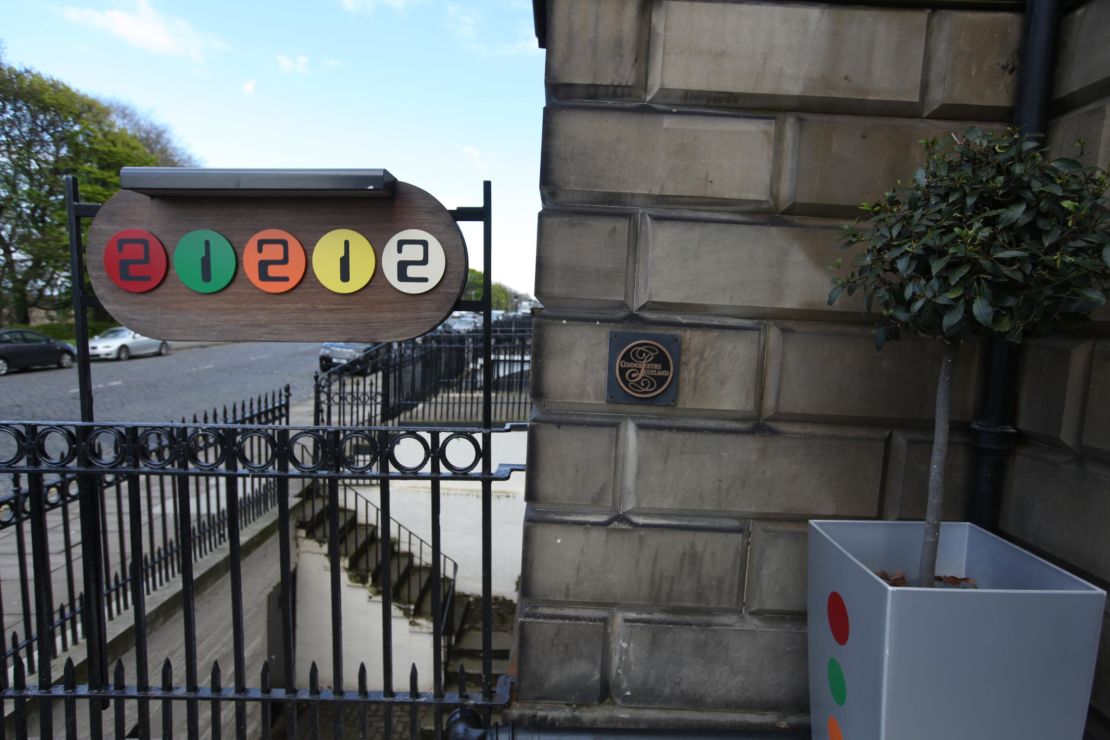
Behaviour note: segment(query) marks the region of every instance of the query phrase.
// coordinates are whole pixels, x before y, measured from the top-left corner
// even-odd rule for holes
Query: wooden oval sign
[[[462,234],[448,210],[426,191],[399,181],[393,198],[299,197],[234,197],[185,196],[153,197],[123,189],[101,207],[90,228],[85,265],[95,292],[106,310],[122,324],[145,335],[168,340],[401,341],[433,330],[449,315],[464,288],[467,274],[467,253]],[[161,266],[165,277],[151,289],[152,276]],[[156,259],[164,245],[161,265],[147,265],[143,261]],[[140,241],[144,233],[153,239],[148,249]]]

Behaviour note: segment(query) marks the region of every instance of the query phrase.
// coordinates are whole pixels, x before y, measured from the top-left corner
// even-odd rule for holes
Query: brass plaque
[[[608,389],[607,400],[611,403],[644,403],[656,405],[673,405],[677,397],[680,344],[677,335],[640,333],[610,332]]]

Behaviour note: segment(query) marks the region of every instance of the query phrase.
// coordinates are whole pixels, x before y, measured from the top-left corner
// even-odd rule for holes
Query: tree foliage
[[[491,295],[491,309],[497,310],[511,311],[522,296],[502,283],[494,282]],[[481,300],[485,281],[484,273],[471,267],[468,271],[467,281],[463,296],[464,300]]]
[[[971,128],[964,136],[923,142],[928,160],[908,184],[901,184],[876,203],[863,204],[866,214],[855,227],[847,227],[846,247],[862,246],[848,275],[836,278],[828,302],[861,289],[866,296],[867,308],[879,312],[874,341],[878,347],[906,331],[952,342],[975,334],[996,333],[1015,343],[1027,332],[1081,319],[1105,301],[1110,285],[1110,220],[1102,198],[1108,187],[1107,173],[1071,159],[1046,160],[1037,144],[1012,131],[993,133]]]
[[[166,129],[144,121],[140,115],[122,106],[112,107],[32,70],[8,65],[0,57],[0,306],[13,322],[27,323],[32,308],[54,309],[68,305],[69,257],[63,176],[71,173],[79,178],[82,200],[102,203],[118,189],[118,174],[120,167],[176,163],[184,154],[169,144]]]

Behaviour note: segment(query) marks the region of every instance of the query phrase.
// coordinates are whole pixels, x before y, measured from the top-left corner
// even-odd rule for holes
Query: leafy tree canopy
[[[71,173],[79,178],[82,200],[101,203],[117,190],[120,167],[188,162],[189,157],[173,145],[165,128],[144,120],[137,112],[120,104],[108,105],[30,69],[11,66],[0,57],[0,306],[12,322],[27,323],[32,308],[54,309],[68,305],[69,259],[63,177]]]
[[[865,214],[856,225],[846,227],[846,247],[862,246],[846,276],[835,277],[828,303],[862,289],[868,309],[879,313],[874,336],[877,348],[906,331],[955,342],[970,335],[992,332],[1018,343],[1026,332],[1052,323],[1077,321],[1105,302],[1110,286],[1110,220],[1103,198],[1108,186],[1107,173],[1070,159],[1046,160],[1037,144],[1015,131],[992,133],[973,128],[964,135],[923,142],[928,160],[908,184],[901,182],[879,202],[864,204]]]
[[[502,283],[494,282],[491,297],[491,306],[493,310],[501,310],[508,311],[514,309],[524,296],[514,291]],[[468,271],[467,283],[462,297],[466,300],[481,300],[484,284],[484,273],[471,267]]]

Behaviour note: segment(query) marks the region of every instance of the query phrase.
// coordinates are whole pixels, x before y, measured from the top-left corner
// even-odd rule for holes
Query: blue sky
[[[28,66],[96,96],[123,100],[172,129],[178,141],[208,167],[385,167],[402,180],[428,190],[448,207],[481,205],[482,180],[492,179],[494,210],[494,279],[525,293],[533,291],[544,58],[532,31],[531,0],[442,1],[438,0],[336,0],[248,2],[233,0],[74,0],[55,2],[12,0],[0,5],[0,34],[7,63]],[[481,229],[466,227],[472,266],[481,267]]]

